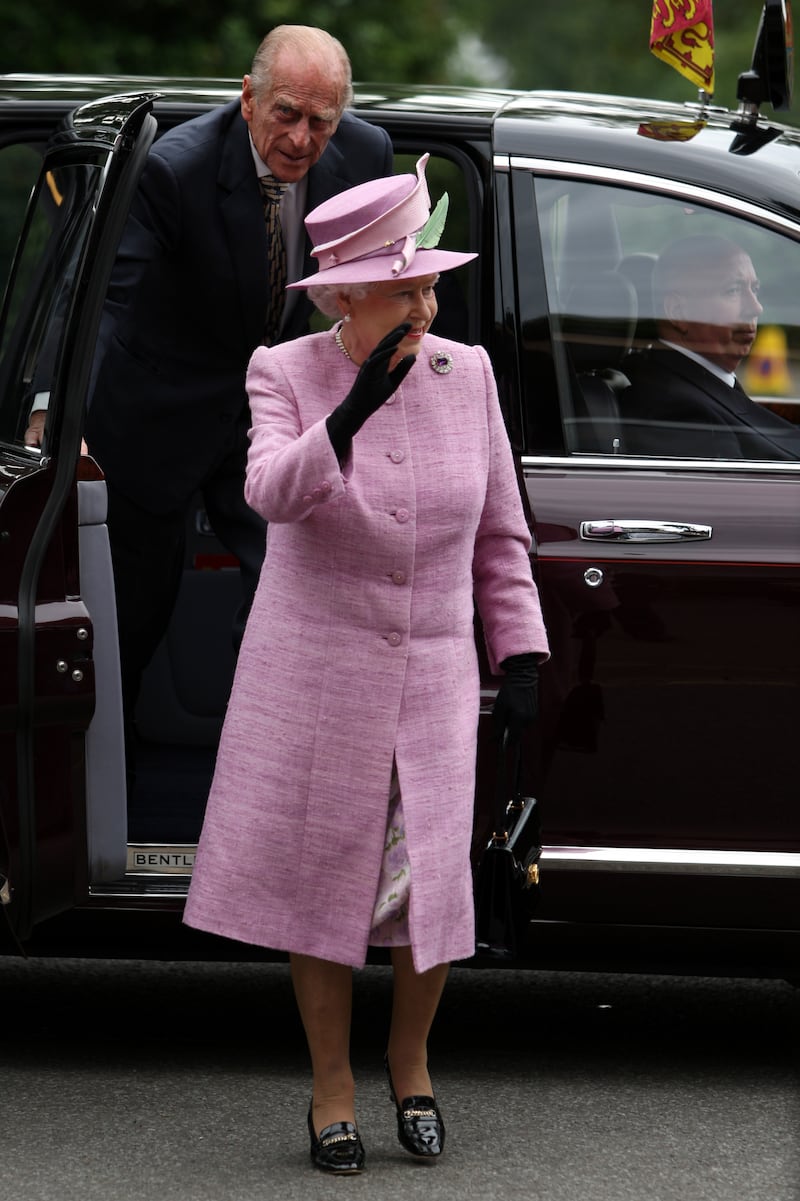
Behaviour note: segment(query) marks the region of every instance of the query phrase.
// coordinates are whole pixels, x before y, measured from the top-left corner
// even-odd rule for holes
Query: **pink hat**
[[[304,220],[313,247],[312,255],[320,265],[316,274],[287,285],[295,289],[321,284],[348,284],[374,282],[439,273],[470,261],[478,255],[435,249],[443,230],[447,207],[446,193],[431,216],[429,195],[424,172],[430,155],[426,154],[416,163],[416,176],[407,174],[373,180],[344,191],[318,206]]]

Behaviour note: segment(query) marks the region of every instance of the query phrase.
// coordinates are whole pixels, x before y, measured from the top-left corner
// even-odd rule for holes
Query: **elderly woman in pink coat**
[[[362,184],[318,207],[306,221],[320,270],[292,287],[307,287],[319,309],[340,319],[333,330],[253,353],[247,379],[252,415],[246,489],[247,502],[270,523],[265,563],[242,645],[185,914],[191,926],[289,953],[294,988],[310,1051],[313,1081],[308,1120],[312,1163],[336,1175],[361,1172],[366,1159],[355,1116],[355,1085],[349,1059],[352,969],[364,965],[369,945],[390,946],[394,988],[385,1062],[401,1146],[418,1158],[435,1159],[444,1148],[445,1128],[428,1072],[427,1041],[451,962],[474,954],[474,913],[470,856],[480,684],[472,618],[477,603],[492,669],[503,676],[494,713],[500,726],[521,729],[536,716],[536,663],[548,656],[547,642],[528,556],[529,537],[489,359],[483,350],[431,336],[439,274],[476,256],[437,249],[446,196],[431,216],[423,156],[415,173]]]

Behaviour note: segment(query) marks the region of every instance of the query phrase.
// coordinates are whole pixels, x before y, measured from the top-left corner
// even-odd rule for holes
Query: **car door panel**
[[[28,211],[4,300],[0,347],[0,541],[4,614],[0,710],[13,714],[13,730],[5,730],[2,793],[4,857],[0,872],[6,880],[7,912],[17,936],[26,937],[36,922],[74,904],[87,890],[85,810],[85,735],[95,703],[92,623],[80,591],[77,478],[82,420],[97,327],[110,266],[129,202],[154,133],[150,96],[143,95],[79,108],[51,140]],[[27,448],[23,439],[30,407],[37,392],[50,396],[42,448]],[[106,801],[125,810],[124,794]]]
[[[517,315],[526,434],[522,463],[535,544],[534,565],[554,657],[541,673],[541,755],[539,783],[544,825],[543,922],[697,924],[720,921],[733,926],[787,928],[786,912],[800,901],[800,824],[786,820],[794,808],[794,743],[800,719],[800,475],[794,463],[693,462],[688,456],[657,461],[625,455],[624,427],[603,442],[580,381],[585,370],[594,388],[606,390],[608,421],[617,418],[614,388],[630,353],[636,353],[636,327],[613,298],[627,293],[612,276],[625,250],[626,225],[644,229],[650,212],[665,216],[657,200],[563,182],[554,163],[539,193],[534,171],[510,170],[516,266],[515,294],[504,307]],[[764,263],[773,315],[791,330],[798,319],[780,286],[780,251],[761,230],[747,231]],[[696,215],[711,230],[717,219],[711,210]],[[670,208],[666,215],[679,228],[681,213]],[[580,442],[591,426],[592,442]]]
[[[537,534],[539,582],[548,623],[562,657],[548,674],[543,708],[551,752],[546,790],[554,840],[576,844],[603,841],[621,846],[780,849],[786,845],[785,814],[792,801],[793,732],[799,719],[798,610],[800,603],[800,532],[795,519],[797,487],[791,478],[726,479],[715,475],[654,480],[650,473],[576,471],[570,474],[527,468],[526,481]],[[710,540],[693,543],[597,543],[580,538],[581,521],[629,517],[700,523],[712,528]],[[748,486],[754,497],[745,532],[739,515]],[[757,522],[759,506],[772,520]]]

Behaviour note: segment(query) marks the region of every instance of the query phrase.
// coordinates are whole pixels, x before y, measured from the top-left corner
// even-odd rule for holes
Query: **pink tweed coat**
[[[398,767],[411,873],[410,932],[416,970],[470,956],[475,949],[470,855],[480,685],[473,626],[473,596],[480,610],[492,668],[510,654],[548,649],[528,556],[529,537],[489,361],[484,350],[428,336],[407,380],[355,437],[349,459],[341,470],[326,434],[325,417],[351,387],[357,371],[326,332],[253,353],[247,379],[252,415],[246,489],[247,502],[269,521],[265,562],[240,653],[186,909],[187,924],[239,940],[358,966],[365,960],[381,863],[393,759]],[[429,358],[442,350],[452,354],[452,372],[436,374]]]

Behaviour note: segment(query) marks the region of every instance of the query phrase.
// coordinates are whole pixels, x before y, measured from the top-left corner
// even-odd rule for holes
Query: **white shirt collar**
[[[281,202],[281,219],[288,237],[295,235],[300,238],[303,245],[303,217],[307,188],[307,175],[300,180],[289,184]],[[272,173],[268,167],[263,161],[255,148],[252,137],[248,130],[251,151],[257,175],[259,179],[266,176],[272,177]],[[299,274],[290,278],[300,278]]]
[[[255,166],[257,175],[259,179],[266,176],[272,177],[272,173],[268,167],[261,158],[256,149],[251,135],[248,130],[249,139],[251,152]]]

